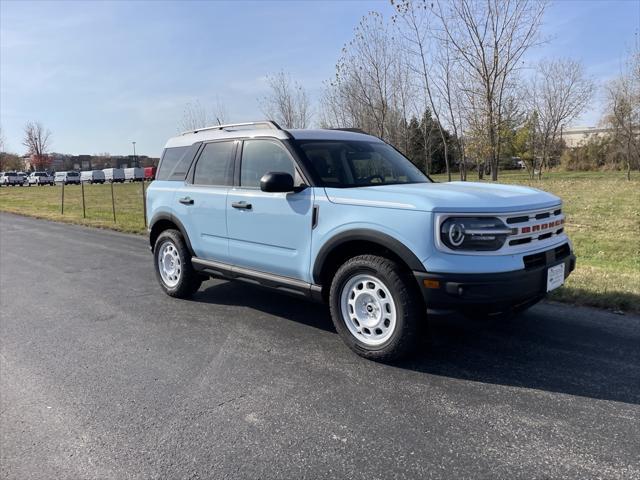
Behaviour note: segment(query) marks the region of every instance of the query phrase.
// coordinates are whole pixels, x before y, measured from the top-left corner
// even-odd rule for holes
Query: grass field
[[[573,242],[578,259],[577,267],[565,286],[553,293],[552,298],[556,300],[610,309],[640,313],[640,180],[637,175],[629,182],[621,172],[560,172],[547,174],[541,181],[529,180],[524,172],[504,172],[499,182],[529,185],[551,192],[563,198],[567,221],[566,228]],[[117,222],[113,222],[110,185],[85,185],[85,205],[87,218],[83,218],[81,192],[78,186],[65,186],[65,206],[64,215],[60,213],[61,187],[4,187],[0,189],[0,210],[54,220],[88,225],[133,233],[145,233],[142,202],[142,185],[136,184],[114,184],[114,196]],[[437,181],[445,181],[444,176],[434,176]]]
[[[58,186],[4,187],[0,188],[0,210],[47,219],[111,229],[131,233],[145,233],[142,190],[142,183],[113,184],[113,194],[116,216],[116,223],[113,219],[111,185],[107,184],[84,185],[86,219],[83,215],[81,187],[76,185],[67,185],[64,189],[64,214],[61,213],[62,187]]]

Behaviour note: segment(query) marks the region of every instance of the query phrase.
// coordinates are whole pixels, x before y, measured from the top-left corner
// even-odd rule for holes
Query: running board
[[[215,261],[205,260],[192,256],[191,261],[193,266],[196,271],[207,274],[211,276],[231,280],[239,280],[258,285],[278,290],[287,293],[311,299],[317,301],[323,301],[322,294],[322,286],[287,277],[268,273]]]

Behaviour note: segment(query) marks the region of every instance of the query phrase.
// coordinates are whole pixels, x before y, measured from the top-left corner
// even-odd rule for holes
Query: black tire
[[[372,255],[361,255],[348,260],[338,269],[331,283],[329,299],[331,315],[335,327],[345,343],[356,353],[362,357],[378,361],[387,361],[396,360],[410,355],[416,348],[419,338],[418,331],[421,323],[425,321],[426,308],[413,278],[395,262],[383,257]],[[347,326],[348,319],[343,318],[342,307],[342,294],[344,289],[352,279],[361,274],[373,276],[382,283],[390,293],[396,310],[395,326],[387,339],[383,343],[374,346],[361,341]]]
[[[157,280],[164,291],[170,296],[178,298],[190,298],[197,292],[203,281],[205,279],[194,270],[191,261],[191,255],[185,243],[181,233],[177,230],[169,229],[160,233],[155,243],[154,250],[154,265]],[[160,271],[159,256],[159,251],[165,247],[169,243],[174,246],[180,261],[180,268],[179,279],[175,285],[168,285],[163,278]]]

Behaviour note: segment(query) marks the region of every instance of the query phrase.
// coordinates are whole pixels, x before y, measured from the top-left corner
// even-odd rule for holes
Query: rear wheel
[[[156,241],[154,251],[154,263],[156,276],[165,293],[173,297],[182,298],[190,298],[198,290],[202,283],[203,279],[193,268],[191,261],[191,256],[189,251],[180,232],[176,230],[170,229],[162,232]]]
[[[416,348],[418,337],[418,327],[424,316],[424,310],[421,298],[415,288],[413,279],[395,262],[387,258],[371,255],[363,255],[350,259],[339,268],[332,281],[330,292],[330,306],[333,323],[344,341],[354,352],[366,358],[384,361],[392,360],[407,356]]]

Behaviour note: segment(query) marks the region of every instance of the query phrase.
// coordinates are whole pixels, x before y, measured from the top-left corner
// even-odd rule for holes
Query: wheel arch
[[[323,245],[315,259],[312,274],[314,282],[319,285],[328,286],[329,280],[345,260],[356,255],[373,254],[384,256],[393,259],[410,271],[425,271],[424,265],[412,251],[400,241],[382,232],[366,229],[355,229],[335,235]]]
[[[164,231],[168,229],[175,229],[179,230],[191,255],[195,255],[185,228],[183,224],[173,215],[166,213],[161,213],[156,215],[149,224],[149,241],[151,250],[153,251],[158,236]]]

